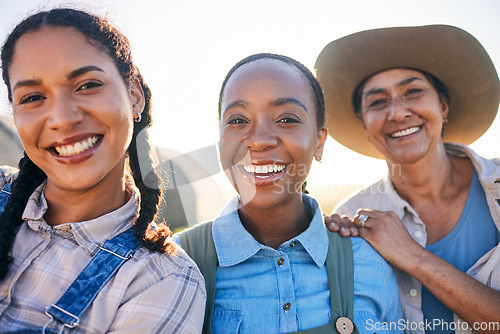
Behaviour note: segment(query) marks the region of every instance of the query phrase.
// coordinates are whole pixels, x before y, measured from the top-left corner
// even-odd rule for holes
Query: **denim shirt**
[[[212,327],[213,333],[281,333],[307,329],[330,323],[330,295],[325,263],[328,249],[328,238],[323,221],[323,215],[316,200],[304,194],[303,202],[312,220],[308,229],[298,236],[284,243],[276,250],[259,243],[245,230],[238,216],[239,201],[236,197],[228,204],[213,224],[213,235],[219,263],[216,278],[216,292]],[[401,307],[398,294],[396,277],[391,267],[362,238],[352,238],[352,246],[354,254],[354,321],[358,326],[360,333],[398,333],[397,327],[384,331],[384,324],[395,323],[401,318]]]

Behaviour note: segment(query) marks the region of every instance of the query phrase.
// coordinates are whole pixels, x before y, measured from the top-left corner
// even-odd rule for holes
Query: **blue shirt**
[[[488,207],[485,194],[478,177],[475,168],[467,200],[459,221],[455,227],[447,236],[433,244],[426,245],[426,249],[445,260],[460,270],[465,272],[485,254],[497,245],[500,241],[500,234],[495,225]],[[424,318],[430,323],[434,323],[439,324],[427,330],[427,334],[437,333],[442,334],[451,334],[455,332],[452,328],[451,322],[453,322],[453,312],[442,303],[426,288],[422,286],[422,307]],[[473,247],[467,247],[463,245],[473,245]]]
[[[212,327],[213,333],[282,333],[318,327],[330,322],[330,293],[325,263],[329,241],[323,221],[323,216],[317,202],[313,198],[303,195],[303,202],[312,220],[308,229],[298,236],[284,243],[276,250],[259,243],[246,231],[241,222],[237,211],[239,203],[237,198],[232,200],[213,223],[213,235],[219,263],[216,278],[216,291]],[[396,278],[392,268],[362,238],[351,238],[354,255],[354,320],[361,333],[399,333],[396,325],[401,316],[401,309]]]

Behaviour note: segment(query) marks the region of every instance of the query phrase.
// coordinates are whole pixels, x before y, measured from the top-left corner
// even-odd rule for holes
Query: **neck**
[[[388,166],[392,183],[400,196],[411,204],[416,199],[422,198],[433,199],[439,199],[442,195],[444,190],[450,188],[449,186],[453,183],[457,172],[452,158],[445,152],[444,145],[440,145],[438,150],[415,163],[403,164],[393,164],[387,160]]]
[[[45,194],[48,204],[48,209],[44,218],[49,225],[54,226],[71,222],[79,222],[94,219],[117,209],[124,205],[127,201],[127,197],[125,187],[125,180],[112,185],[106,184],[93,187],[89,189],[78,191],[66,190],[54,187],[48,179]]]
[[[260,243],[276,249],[283,243],[304,232],[309,226],[311,218],[307,214],[301,199],[302,194],[298,193],[293,199],[276,207],[268,208],[260,208],[254,207],[248,204],[240,208],[238,212],[243,225],[248,232]]]

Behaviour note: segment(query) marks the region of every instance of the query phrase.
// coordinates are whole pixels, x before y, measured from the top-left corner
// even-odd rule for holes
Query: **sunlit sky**
[[[218,136],[217,107],[219,89],[226,72],[239,60],[253,53],[268,52],[284,54],[299,60],[312,70],[317,56],[327,43],[348,34],[367,29],[394,26],[408,26],[432,24],[451,24],[467,30],[483,44],[498,69],[500,69],[500,19],[500,0],[422,0],[415,2],[392,0],[364,1],[312,0],[304,1],[288,0],[218,1],[98,0],[90,1],[0,0],[0,39],[3,43],[6,35],[19,20],[39,9],[68,4],[107,16],[131,41],[136,62],[153,92],[153,110],[155,122],[151,136],[155,144],[182,152],[186,152],[215,144]],[[386,167],[383,161],[364,157],[345,148],[330,138],[327,143],[322,165],[315,162],[308,182],[312,185],[367,183],[384,176]],[[499,156],[500,117],[497,117],[489,131],[471,147],[486,158]],[[0,113],[6,113],[10,111],[2,83],[0,90]]]

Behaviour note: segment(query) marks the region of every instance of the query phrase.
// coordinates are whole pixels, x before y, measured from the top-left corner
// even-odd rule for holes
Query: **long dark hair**
[[[162,197],[161,181],[153,166],[142,169],[150,171],[147,175],[142,175],[138,155],[138,148],[146,148],[149,152],[151,148],[146,131],[152,125],[151,108],[151,91],[144,81],[138,70],[132,61],[130,45],[128,39],[110,24],[107,20],[79,10],[69,9],[55,9],[35,14],[27,18],[17,25],[8,37],[1,50],[2,72],[3,80],[7,86],[9,102],[13,102],[9,75],[9,71],[14,53],[14,47],[19,38],[30,31],[35,31],[45,27],[72,27],[87,36],[92,44],[103,51],[112,59],[125,83],[129,86],[137,77],[144,92],[145,100],[145,105],[140,122],[134,122],[133,136],[128,149],[129,163],[132,176],[141,194],[141,203],[139,213],[133,228],[136,236],[140,243],[151,251],[170,254],[175,253],[176,247],[170,238],[171,232],[167,225],[163,223],[152,226],[158,210],[158,205]],[[23,221],[22,216],[27,202],[33,191],[45,181],[46,177],[45,173],[29,159],[25,152],[19,163],[19,173],[11,188],[12,192],[4,211],[0,216],[0,281],[6,276],[12,261],[10,253],[16,234]],[[140,161],[143,165],[152,161]],[[146,186],[145,179],[150,186]]]

